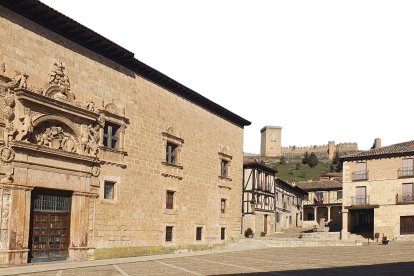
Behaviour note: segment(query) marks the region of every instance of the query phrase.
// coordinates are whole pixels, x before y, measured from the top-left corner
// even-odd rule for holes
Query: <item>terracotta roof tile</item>
[[[375,149],[373,149],[352,154],[351,154],[341,157],[341,159],[345,161],[362,159],[369,158],[377,158],[389,156],[394,156],[409,155],[413,154],[414,156],[414,140],[406,142],[405,142],[392,145]]]
[[[324,180],[322,181],[314,181],[300,182],[296,182],[296,186],[297,186],[306,191],[321,190],[335,190],[342,189],[342,183],[338,181],[334,180]]]

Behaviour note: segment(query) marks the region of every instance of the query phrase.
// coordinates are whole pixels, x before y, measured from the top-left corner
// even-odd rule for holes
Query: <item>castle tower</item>
[[[266,126],[261,129],[261,156],[268,157],[280,157],[281,155],[281,135],[282,127],[276,126]]]
[[[336,150],[335,141],[329,141],[328,144],[328,158],[329,160],[333,160],[333,159],[335,155]]]

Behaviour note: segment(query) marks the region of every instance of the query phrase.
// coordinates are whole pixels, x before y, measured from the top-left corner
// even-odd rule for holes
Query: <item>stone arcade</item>
[[[241,207],[240,202],[243,154],[243,129],[249,122],[135,59],[132,53],[36,0],[2,1],[0,8],[0,199],[0,265],[59,260],[82,260],[138,254],[151,246],[152,252],[185,247],[207,247],[240,238]]]

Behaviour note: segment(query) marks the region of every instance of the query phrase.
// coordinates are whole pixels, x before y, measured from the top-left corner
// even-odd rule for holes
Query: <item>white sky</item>
[[[215,0],[120,0],[116,1],[98,0],[41,0],[46,4],[90,28],[134,53],[136,58],[246,119],[253,123],[245,129],[245,151],[258,153],[260,149],[260,129],[266,125],[282,126],[282,146],[294,145],[301,146],[325,144],[330,140],[341,142],[357,142],[360,149],[369,149],[376,137],[382,138],[382,144],[387,145],[414,139],[413,115],[414,67],[414,1],[372,1],[356,0],[337,1]]]

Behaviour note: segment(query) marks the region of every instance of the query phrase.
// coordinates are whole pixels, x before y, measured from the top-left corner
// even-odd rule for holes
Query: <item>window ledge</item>
[[[174,209],[164,209],[163,214],[170,215],[178,215],[178,210]]]
[[[115,200],[107,199],[101,199],[100,203],[104,204],[113,205],[119,205],[118,201],[114,199]]]
[[[98,147],[100,148],[100,150],[111,152],[121,154],[125,156],[127,155],[127,152],[123,150],[116,149],[110,148],[103,146]]]
[[[163,165],[177,168],[182,170],[183,168],[183,166],[181,165],[172,164],[164,161],[160,163],[164,164]]]
[[[224,180],[228,181],[232,181],[232,178],[223,176],[218,176],[218,178]]]

